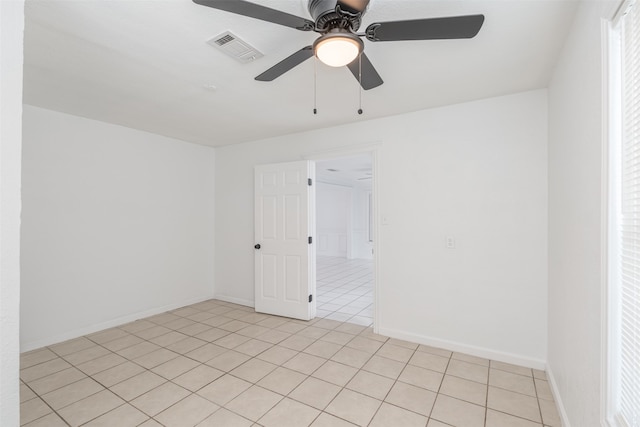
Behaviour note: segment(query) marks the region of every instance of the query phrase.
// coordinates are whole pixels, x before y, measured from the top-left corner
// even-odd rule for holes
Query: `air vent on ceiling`
[[[263,54],[253,47],[230,32],[228,31],[215,37],[208,41],[209,44],[217,48],[242,63],[248,63],[263,56]]]
[[[339,170],[331,168],[329,168],[325,170],[328,170],[326,171],[333,172],[338,172]]]

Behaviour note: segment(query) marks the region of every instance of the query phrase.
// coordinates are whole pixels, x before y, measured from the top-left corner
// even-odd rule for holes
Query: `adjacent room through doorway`
[[[316,283],[317,301],[317,316],[367,326],[373,325],[374,297],[373,208],[373,171],[371,154],[359,155],[316,162],[316,191],[317,279]]]

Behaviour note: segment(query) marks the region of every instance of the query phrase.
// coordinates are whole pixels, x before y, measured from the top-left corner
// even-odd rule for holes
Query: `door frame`
[[[381,176],[379,164],[380,154],[382,146],[382,142],[375,142],[366,144],[312,152],[302,155],[301,160],[321,161],[367,154],[371,155],[372,159],[372,178],[373,220],[373,261],[374,265],[373,272],[374,277],[373,294],[373,329],[375,333],[378,333],[380,323],[379,298],[381,285],[380,280],[380,266],[383,255],[381,249],[379,228],[380,224],[380,196]],[[313,195],[315,207],[315,192]],[[313,233],[317,235],[317,230]]]

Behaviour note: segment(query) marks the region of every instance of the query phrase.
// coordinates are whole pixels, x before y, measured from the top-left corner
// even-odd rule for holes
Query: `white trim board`
[[[255,307],[255,302],[251,300],[240,298],[229,296],[217,294],[216,293],[213,297],[213,299],[214,299],[225,302],[232,303],[253,308]]]
[[[45,339],[25,343],[20,350],[22,353],[47,346],[73,339],[104,330],[110,328],[120,326],[124,324],[169,311],[178,309],[190,305],[214,299],[214,295],[210,295],[201,297],[194,298],[177,303],[167,305],[124,316],[111,320],[71,331],[53,337],[49,337]]]
[[[562,427],[571,427],[560,393],[558,389],[556,381],[553,372],[549,366],[547,366],[546,372],[548,380],[556,406],[561,421]]]
[[[445,349],[450,351],[459,352],[474,356],[510,364],[522,366],[535,369],[544,370],[547,366],[546,361],[494,350],[462,343],[435,338],[384,327],[380,327],[377,333],[386,336],[393,338],[400,339],[416,343]]]

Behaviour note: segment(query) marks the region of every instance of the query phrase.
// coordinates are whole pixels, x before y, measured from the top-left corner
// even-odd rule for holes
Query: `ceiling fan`
[[[484,14],[373,23],[367,27],[364,33],[357,33],[370,0],[309,0],[308,10],[314,21],[243,0],[192,0],[197,4],[293,28],[302,31],[314,31],[322,35],[310,46],[304,47],[255,78],[260,81],[272,81],[315,55],[324,63],[334,67],[347,66],[366,91],[381,85],[384,82],[364,52],[363,37],[372,42],[415,40],[455,39],[472,38],[478,33],[484,22]]]

